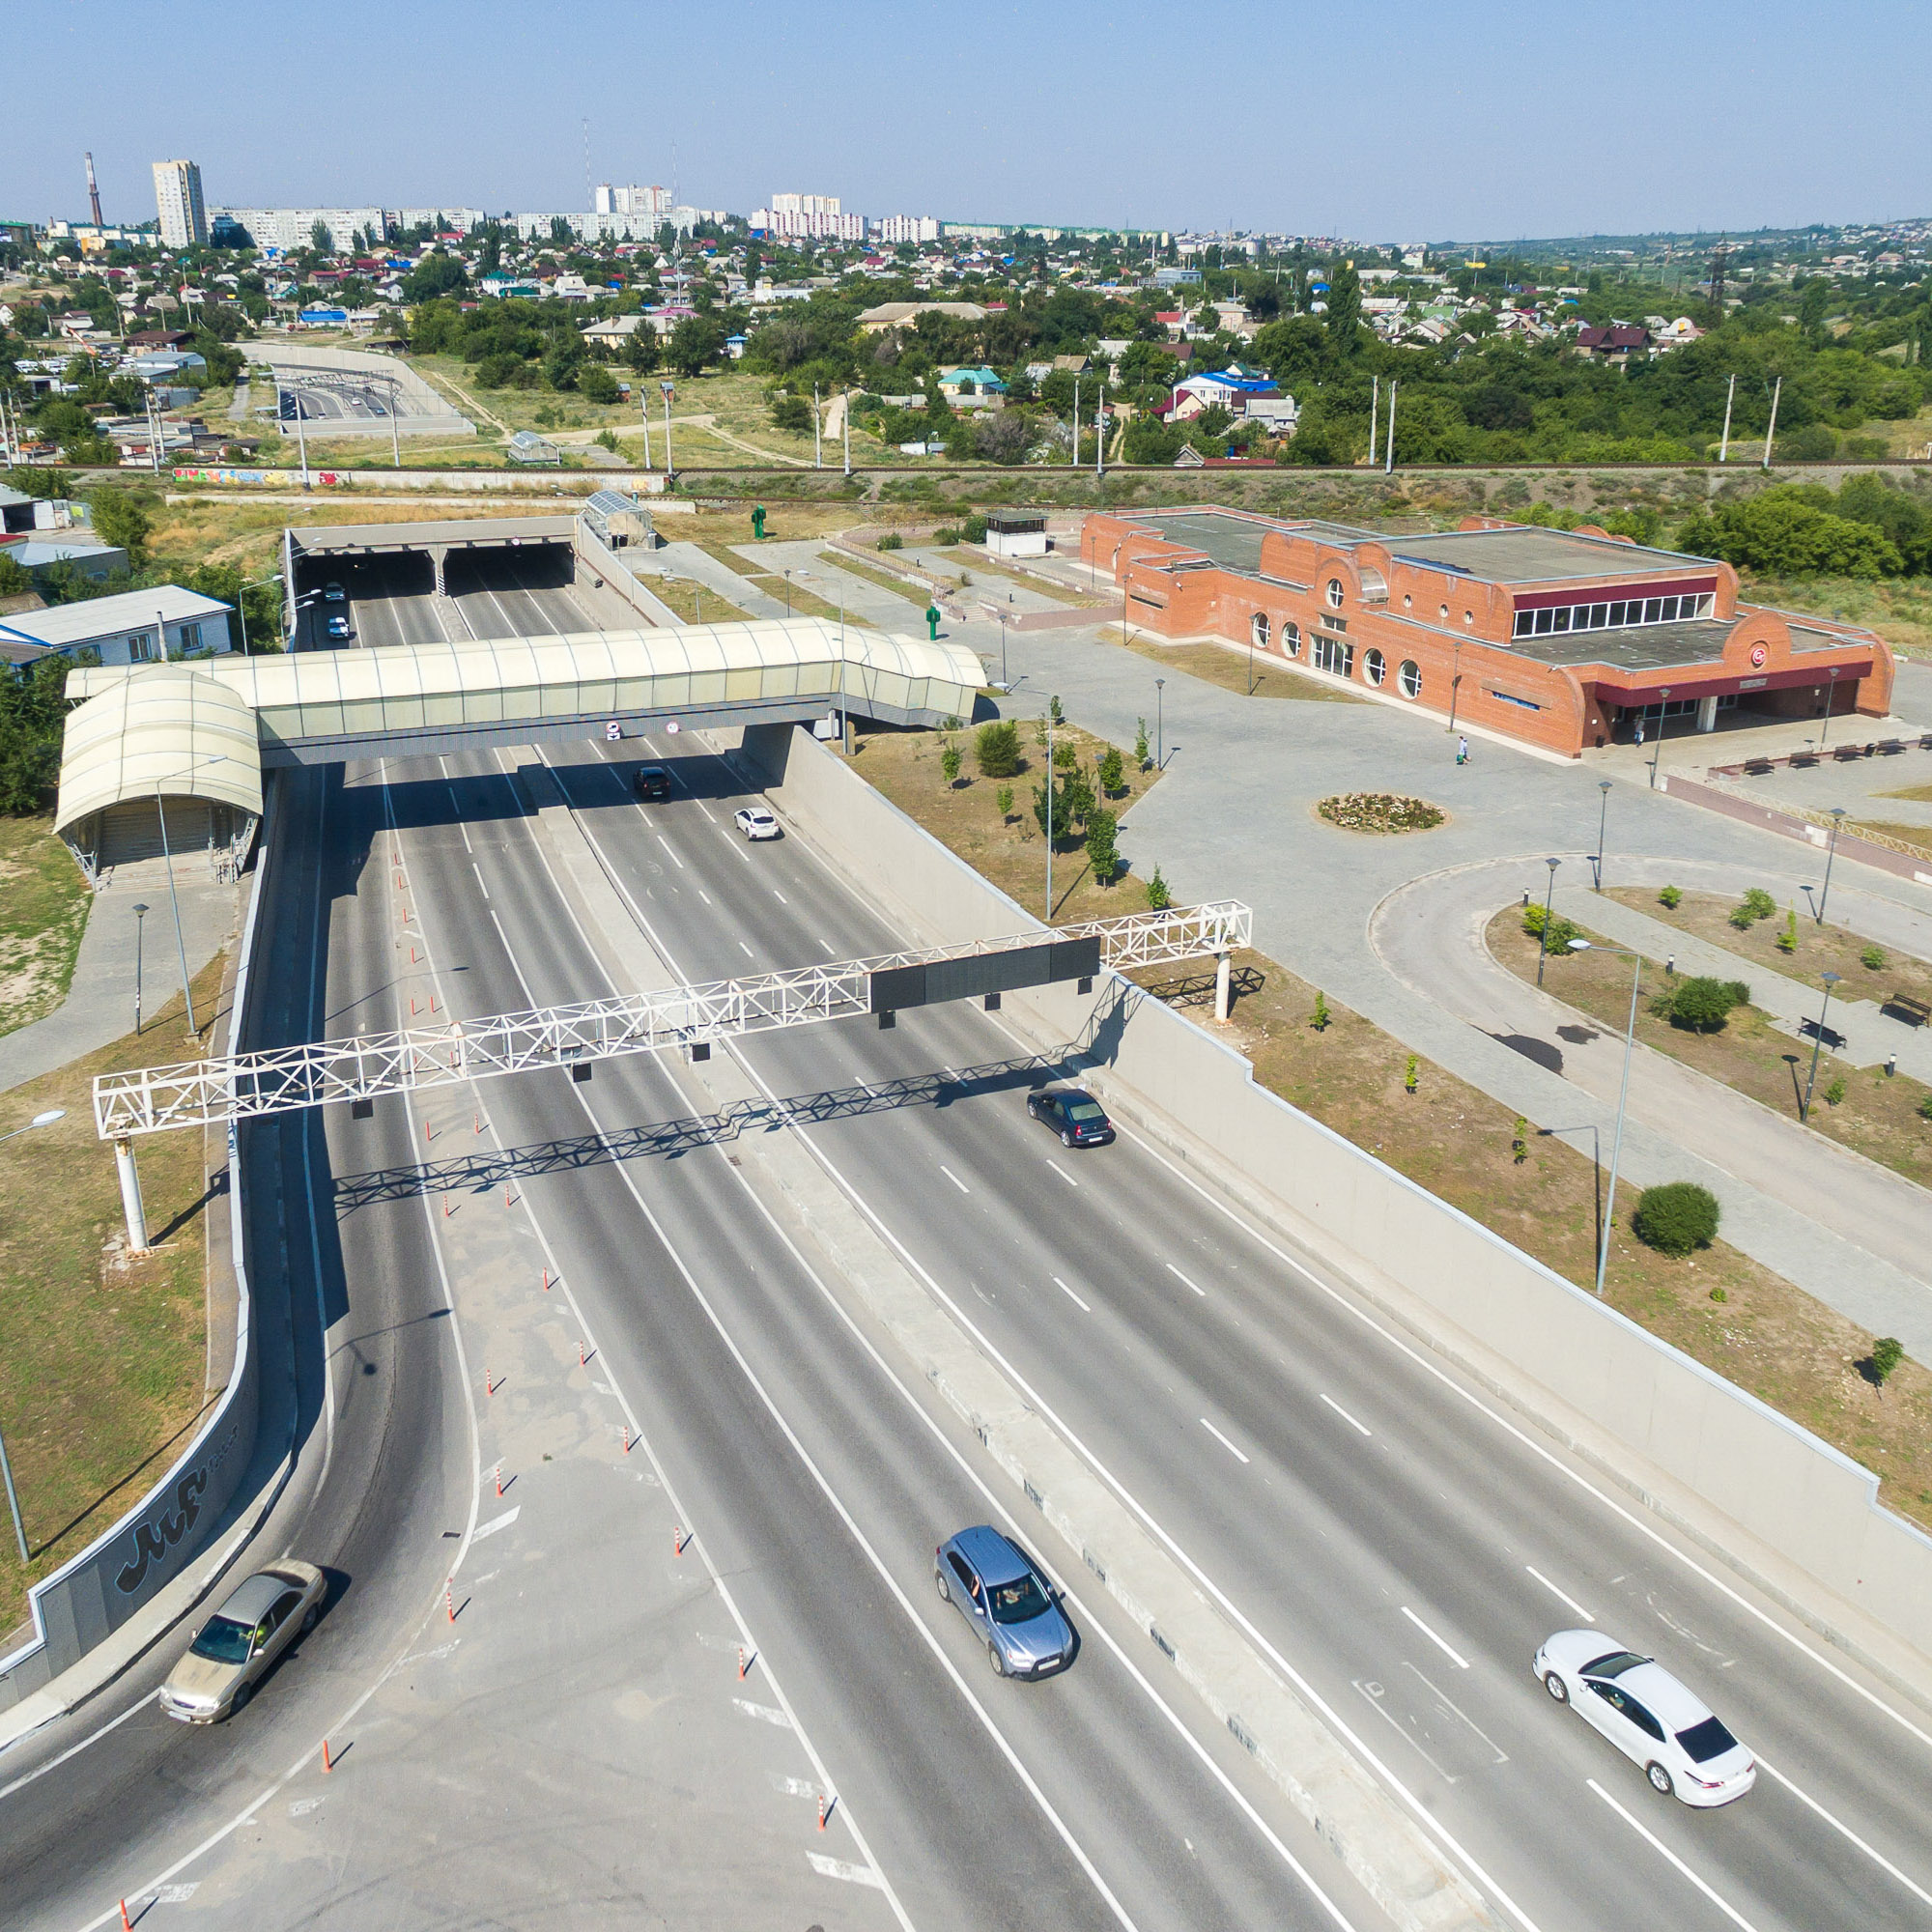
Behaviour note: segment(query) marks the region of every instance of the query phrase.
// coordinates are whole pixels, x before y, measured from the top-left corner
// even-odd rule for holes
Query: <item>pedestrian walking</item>
[[[1644,741],[1644,724],[1640,716],[1634,726],[1634,743],[1640,747]]]
[[[1459,741],[1456,758],[1457,765],[1465,765],[1468,761],[1468,742],[1465,735],[1459,736]]]

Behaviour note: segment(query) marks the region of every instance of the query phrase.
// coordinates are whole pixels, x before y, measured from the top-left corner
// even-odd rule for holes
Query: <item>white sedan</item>
[[[1552,1634],[1537,1651],[1532,1669],[1552,1699],[1571,1708],[1643,1769],[1655,1790],[1696,1807],[1719,1806],[1742,1796],[1755,1784],[1755,1759],[1700,1699],[1656,1662],[1627,1650],[1600,1632],[1573,1629]]]
[[[775,815],[768,809],[753,807],[739,810],[734,815],[733,823],[748,840],[773,839],[781,837],[781,827]]]

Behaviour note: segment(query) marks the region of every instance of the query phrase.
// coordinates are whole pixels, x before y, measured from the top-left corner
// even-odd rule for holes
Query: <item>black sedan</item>
[[[1031,1116],[1056,1131],[1065,1147],[1104,1145],[1115,1140],[1115,1130],[1101,1106],[1081,1089],[1050,1087],[1030,1092],[1026,1102]]]

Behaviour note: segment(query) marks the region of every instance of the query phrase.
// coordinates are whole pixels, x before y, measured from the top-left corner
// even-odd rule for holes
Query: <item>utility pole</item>
[[[814,469],[823,469],[822,452],[821,420],[819,411],[819,386],[814,383],[812,394],[813,428],[814,445]]]
[[[1781,375],[1776,379],[1769,422],[1767,429],[1761,468],[1768,471],[1770,468],[1776,416],[1781,388]]]
[[[1050,707],[1046,717],[1046,745],[1047,756],[1045,778],[1046,821],[1045,826],[1045,922],[1050,925],[1053,914],[1052,865],[1054,776],[1052,727],[1054,724]]]
[[[1080,429],[1080,387],[1079,379],[1076,374],[1074,381],[1074,392],[1072,417],[1072,452],[1068,466],[1077,469],[1079,466],[1078,443]]]
[[[638,380],[638,387],[643,435],[643,467],[647,473],[652,469],[652,462],[650,437],[651,433],[648,411],[648,397],[640,371]]]
[[[301,392],[298,386],[294,392],[293,399],[297,421],[302,490],[308,491],[311,487],[305,445],[305,437]]]
[[[843,473],[848,479],[852,473],[851,465],[849,433],[850,421],[850,402],[851,392],[849,387],[842,393],[841,426]]]
[[[1384,474],[1392,474],[1394,451],[1394,430],[1396,415],[1396,406],[1399,379],[1392,378],[1390,407],[1386,436]]]
[[[1734,372],[1730,377],[1727,391],[1727,397],[1719,461],[1720,465],[1727,463],[1728,442],[1732,418],[1732,410],[1735,392],[1736,377]]]
[[[1097,479],[1104,477],[1104,452],[1106,420],[1105,410],[1105,383],[1101,382],[1099,401],[1096,411],[1096,452],[1095,474]]]
[[[398,423],[399,388],[396,379],[392,376],[388,380],[390,394],[390,414],[392,438],[392,467],[400,470],[399,427]]]
[[[1378,385],[1379,380],[1378,375],[1372,379],[1371,435],[1368,455],[1368,465],[1373,468],[1377,460],[1379,407]]]
[[[665,472],[668,480],[673,479],[675,474],[672,454],[671,405],[675,386],[667,379],[660,383],[664,405],[666,452]]]

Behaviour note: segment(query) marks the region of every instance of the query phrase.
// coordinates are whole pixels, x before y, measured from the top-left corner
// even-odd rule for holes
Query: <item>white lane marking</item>
[[[1594,1626],[1595,1620],[1592,1613],[1583,1608],[1578,1603],[1532,1566],[1525,1565],[1526,1573],[1540,1583],[1553,1596],[1582,1619],[1585,1625]]]
[[[1321,1393],[1320,1400],[1365,1436],[1371,1436],[1373,1432],[1325,1393]]]
[[[1932,1735],[1807,1643],[1668,1539],[1500,1413],[1301,1263],[1159,1151],[1149,1140],[1123,1126],[1121,1131],[1185,1187],[1295,1274],[1515,1441],[1728,1601],[1930,1748]],[[1430,1818],[1428,1828],[1450,1843],[1445,1830]],[[1513,1916],[1522,1918],[1515,1905],[1503,1898]],[[1019,1036],[1005,1028],[1010,1038],[1025,1046]]]
[[[1921,1887],[1763,1758],[1756,1755],[1757,1765],[1882,1868],[1928,1906],[1932,1906],[1932,1893]]]
[[[821,1795],[816,1787],[807,1780],[785,1775],[772,1774],[771,1780],[774,1788],[785,1795],[797,1797],[815,1798]]]
[[[785,897],[782,893],[779,892],[774,887],[773,891],[774,896],[779,899],[780,903],[788,905],[789,901]]]
[[[515,973],[529,1008],[533,1009],[539,1006],[536,998],[508,941],[500,920],[493,907],[490,911],[490,916],[497,930],[505,954]],[[424,1198],[429,1198],[426,1192]]]
[[[964,1194],[970,1194],[970,1189],[945,1164],[940,1163],[940,1171]]]
[[[1169,1272],[1173,1274],[1197,1294],[1205,1299],[1205,1291],[1183,1274],[1179,1269],[1170,1263],[1166,1264]]]
[[[39,1778],[86,1749],[158,1699],[158,1690],[140,1699],[108,1722],[102,1725],[40,1767],[0,1788],[0,1801]]]
[[[1077,1188],[1080,1184],[1074,1178],[1059,1167],[1058,1163],[1049,1160],[1048,1165],[1050,1170],[1070,1186]]]
[[[487,902],[491,898],[487,886],[480,871],[480,867],[472,859],[472,869],[475,874],[480,889]]]
[[[1749,1921],[1725,1901],[1717,1891],[1594,1779],[1587,1780],[1588,1787],[1613,1810],[1744,1932],[1755,1932]]]
[[[662,834],[656,834],[658,841],[679,869],[685,869],[684,864]]]
[[[471,1537],[472,1545],[509,1526],[518,1520],[521,1505],[517,1505],[478,1526]]]
[[[1091,1312],[1091,1306],[1059,1277],[1051,1277],[1055,1284],[1084,1312]]]
[[[880,1887],[882,1882],[878,1874],[871,1869],[815,1852],[808,1852],[807,1857],[813,1869],[822,1875],[867,1887]]]
[[[1054,1578],[1089,1628],[1102,1640],[1120,1665],[1253,1827],[1258,1832],[1341,1932],[1354,1932],[1350,1920],[1108,1630],[1083,1605],[1077,1592],[1064,1578]],[[803,1254],[741,1169],[729,1166],[725,1170],[858,1346],[872,1361],[883,1378],[896,1390],[915,1417],[926,1430],[966,1481],[983,1496],[989,1509],[1008,1523],[1012,1532],[1023,1539],[1029,1535],[1001,1498],[996,1496],[978,1468],[971,1463],[911,1392],[869,1337],[861,1331],[855,1321]],[[967,1687],[965,1682],[923,1624],[913,1620],[961,1693],[1064,1841],[1123,1923],[1126,1916],[1078,1844],[980,1701]],[[791,1122],[801,1141],[883,1236],[983,1346],[983,1339],[959,1309],[850,1184],[846,1178],[827,1159],[809,1134]],[[755,1377],[678,1253],[666,1242],[667,1251],[767,1408],[818,1481],[822,1490],[843,1515],[841,1507]],[[582,826],[586,838],[640,928],[661,955],[682,977],[682,971],[631,893],[614,872],[588,824]],[[1537,1932],[1536,1925],[1496,1887],[1463,1850],[1399,1783],[1395,1786],[1412,1809],[1470,1864],[1478,1876],[1529,1932]],[[1310,1695],[1326,1714],[1334,1718],[1310,1686],[1251,1626],[1244,1626],[1304,1693]],[[902,1591],[847,1518],[855,1538],[909,1616],[913,1615]],[[725,1049],[774,1106],[779,1104],[778,1095],[751,1063],[728,1042]],[[616,1170],[661,1241],[665,1240],[663,1228],[619,1162]],[[707,1546],[699,1546],[699,1554],[716,1586],[743,1630],[742,1621],[724,1582],[712,1567]],[[912,1932],[909,1918],[889,1885],[886,1896],[906,1932]],[[669,1484],[648,1442],[643,1444],[668,1496],[675,1504]],[[1179,1557],[1204,1585],[1213,1588],[1194,1564],[1183,1556],[1163,1532],[1159,1533]],[[994,1350],[989,1352],[1031,1397],[1032,1392]],[[848,1814],[845,1824],[869,1861],[871,1857]],[[825,1774],[813,1747],[800,1733],[816,1769]],[[1125,1495],[1110,1473],[1094,1464],[1117,1492]],[[595,1123],[591,1110],[581,1090],[577,1090],[580,1103]],[[1092,1463],[1090,1454],[1076,1438],[1068,1436],[1074,1447]],[[567,1282],[559,1284],[576,1311],[575,1297]],[[1385,1777],[1391,1775],[1370,1755],[1373,1768]],[[554,1267],[556,1259],[546,1240],[546,1257]],[[1239,1618],[1224,1596],[1219,1599],[1230,1612]],[[1154,1527],[1145,1512],[1134,1506],[1144,1521]],[[561,890],[553,871],[550,873],[560,896]],[[1350,1744],[1358,1744],[1352,1733],[1346,1733]],[[717,1151],[722,1162],[726,1154],[722,1147]],[[821,1788],[831,1790],[829,1779]],[[530,1216],[533,1227],[536,1225],[534,1213]],[[1055,1426],[1064,1428],[1055,1416]],[[550,871],[547,858],[543,862]]]
[[[1202,1426],[1206,1429],[1243,1464],[1250,1463],[1251,1459],[1207,1418],[1201,1418]]]
[[[792,1728],[791,1721],[784,1711],[733,1696],[731,1700],[734,1707],[745,1716],[783,1728]]]
[[[1402,1614],[1406,1618],[1461,1668],[1470,1669],[1469,1662],[1463,1658],[1406,1605],[1402,1605]]]
[[[713,903],[700,887],[698,891],[699,895],[708,908]]]
[[[744,951],[748,958],[755,958],[753,951],[741,938],[738,943],[742,951]]]

